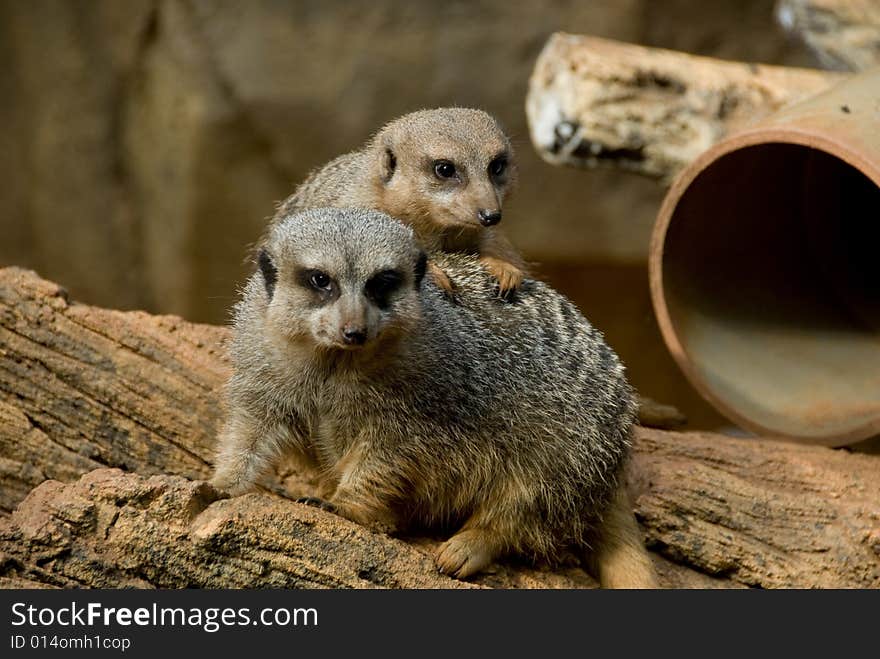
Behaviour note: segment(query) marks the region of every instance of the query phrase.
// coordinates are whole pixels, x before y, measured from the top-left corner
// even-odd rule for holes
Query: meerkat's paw
[[[387,521],[376,519],[360,514],[353,513],[351,508],[344,505],[338,505],[319,497],[311,496],[304,496],[296,499],[296,502],[302,504],[314,507],[340,516],[355,522],[377,533],[392,534],[396,529],[393,523]]]
[[[393,534],[397,531],[397,521],[391,512],[384,507],[355,500],[344,496],[340,498],[337,494],[331,504],[334,513],[367,528],[376,533]]]
[[[455,289],[451,280],[445,272],[438,266],[430,261],[428,265],[430,273],[436,284],[448,297],[453,298],[455,294]]]
[[[453,536],[439,548],[436,559],[437,566],[441,572],[456,578],[462,579],[481,571],[493,562],[498,554],[496,546],[488,532],[480,529],[468,529],[460,532]]]
[[[225,498],[234,497],[246,492],[248,488],[240,485],[234,479],[220,475],[214,475],[207,483]]]
[[[304,496],[296,499],[296,503],[298,503],[318,508],[329,512],[336,513],[337,509],[335,505],[321,498],[312,496]]]
[[[480,260],[490,273],[498,282],[499,294],[503,296],[512,291],[518,289],[522,282],[524,277],[524,272],[520,269],[508,262],[494,257],[489,257],[483,256]]]

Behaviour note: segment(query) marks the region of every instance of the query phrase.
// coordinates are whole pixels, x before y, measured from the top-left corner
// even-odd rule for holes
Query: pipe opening
[[[859,169],[824,151],[798,144],[770,143],[741,148],[716,159],[691,183],[678,202],[669,221],[663,252],[663,291],[672,326],[688,359],[691,379],[734,419],[755,430],[827,443],[845,444],[844,437],[861,439],[880,432],[880,231],[880,188]]]

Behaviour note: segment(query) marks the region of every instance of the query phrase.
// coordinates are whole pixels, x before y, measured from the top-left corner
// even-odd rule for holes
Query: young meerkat
[[[412,227],[419,241],[429,253],[440,251],[478,254],[483,265],[497,281],[500,294],[505,294],[518,287],[524,276],[525,263],[497,226],[501,220],[503,202],[514,183],[516,171],[513,149],[508,138],[493,117],[481,110],[462,108],[440,108],[409,113],[385,125],[360,149],[338,157],[314,172],[280,206],[273,223],[296,211],[319,207],[369,208],[382,211]],[[452,283],[432,258],[429,264],[432,276],[445,291],[452,293]]]
[[[539,281],[525,280],[515,301],[499,300],[493,281],[475,255],[438,254],[439,265],[453,278],[459,298],[454,303],[425,273],[426,257],[409,228],[380,212],[358,209],[316,209],[276,222],[259,255],[259,268],[247,283],[235,311],[231,354],[234,370],[227,389],[227,419],[220,435],[212,485],[235,496],[248,490],[282,455],[292,456],[321,475],[321,496],[328,507],[350,520],[384,530],[430,528],[455,530],[435,557],[441,572],[464,579],[509,553],[554,559],[565,546],[584,550],[603,586],[652,587],[656,579],[621,481],[635,414],[632,392],[617,356],[569,301]]]

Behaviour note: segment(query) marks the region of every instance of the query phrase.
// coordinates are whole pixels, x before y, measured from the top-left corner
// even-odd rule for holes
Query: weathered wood
[[[228,332],[223,328],[192,324],[172,316],[153,316],[139,312],[120,312],[69,302],[64,289],[28,271],[10,268],[0,270],[0,511],[10,511],[31,489],[46,479],[70,480],[101,466],[117,467],[146,474],[171,473],[202,479],[210,473],[221,388],[228,374],[222,344]]]
[[[209,485],[175,476],[142,476],[102,468],[70,484],[50,480],[36,488],[10,517],[0,520],[0,587],[33,584],[61,587],[459,587],[464,584],[436,574],[432,556],[438,542],[432,539],[398,539],[375,533],[328,513],[263,493],[222,500]],[[880,587],[880,458],[812,447],[693,433],[669,433],[641,429],[631,472],[637,511],[664,587]],[[507,559],[476,579],[474,584],[489,587],[595,587],[595,582],[574,562],[552,569]]]
[[[838,74],[813,70],[723,61],[666,50],[642,47],[594,37],[556,33],[549,39],[537,61],[530,82],[526,106],[532,142],[543,159],[553,164],[580,167],[613,166],[665,180],[671,179],[680,169],[730,131],[764,117],[783,106],[822,91],[842,77]]]
[[[639,435],[632,469],[637,513],[646,532],[648,546],[671,560],[683,563],[698,571],[751,586],[770,587],[880,587],[880,456],[768,440],[731,438],[708,433],[675,433],[644,430]]]
[[[776,19],[788,32],[803,41],[813,53],[823,68],[844,71],[861,71],[880,65],[880,0],[777,0]]]
[[[201,587],[246,588],[255,587],[311,588],[393,587],[461,587],[467,585],[441,576],[434,568],[431,556],[401,541],[373,533],[353,523],[306,506],[255,493],[224,501],[209,485],[175,476],[146,477],[102,468],[69,485],[50,480],[34,490],[10,518],[0,521],[1,575],[8,579],[24,579],[59,587]]]
[[[0,269],[0,493],[8,510],[18,503],[16,511],[0,519],[0,586],[272,587],[456,587],[462,584],[436,574],[431,556],[438,539],[397,539],[373,533],[333,515],[264,492],[226,500],[201,481],[210,471],[214,430],[221,413],[218,396],[229,368],[223,358],[224,329],[189,324],[177,318],[102,310],[69,302],[59,287],[23,270]],[[630,476],[635,505],[663,585],[677,587],[880,587],[880,457],[754,439],[744,440],[703,433],[675,433],[639,429]],[[515,559],[502,562],[474,583],[489,587],[592,587],[596,584],[573,560],[561,567],[529,566]],[[285,487],[291,492],[309,490],[296,473],[281,473]],[[136,473],[93,468],[116,464]]]

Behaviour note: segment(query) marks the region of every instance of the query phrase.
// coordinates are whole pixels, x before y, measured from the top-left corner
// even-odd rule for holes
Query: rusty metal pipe
[[[790,107],[716,144],[686,168],[672,185],[661,208],[653,234],[650,258],[651,293],[659,325],[669,350],[694,387],[720,411],[741,426],[762,434],[833,446],[848,444],[880,434],[880,73],[879,69],[851,77],[828,91]]]

